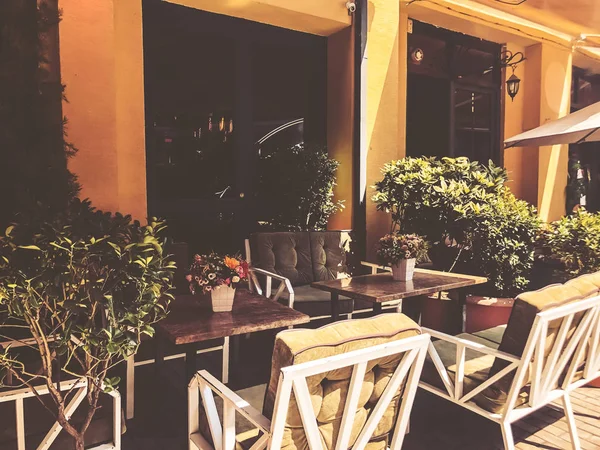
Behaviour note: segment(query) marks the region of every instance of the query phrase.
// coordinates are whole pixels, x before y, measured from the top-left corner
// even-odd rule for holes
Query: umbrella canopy
[[[587,142],[600,141],[600,101],[594,104],[559,119],[548,122],[536,128],[505,140],[505,147],[508,148],[518,146],[541,146],[561,144],[573,144]]]

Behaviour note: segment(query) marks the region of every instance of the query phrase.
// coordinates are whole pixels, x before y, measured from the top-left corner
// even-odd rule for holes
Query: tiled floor
[[[186,412],[183,367],[183,361],[168,361],[170,383],[163,381],[157,383],[152,365],[136,368],[136,418],[128,424],[128,430],[124,437],[123,450],[169,450],[188,449],[185,443],[186,423]],[[413,412],[410,433],[405,441],[404,450],[474,450],[503,449],[502,438],[498,425],[448,402],[423,391],[419,391]],[[544,408],[537,413],[513,425],[518,450],[533,449],[555,450],[570,449],[567,424],[562,413],[550,408]],[[600,449],[600,389],[584,388],[573,394],[572,399],[576,413],[582,450]],[[242,388],[257,381],[265,382],[270,364],[268,342],[268,334],[264,340],[243,342],[239,366],[245,370],[233,370],[231,383],[234,388]],[[219,354],[201,355],[202,363],[210,367],[218,367]]]

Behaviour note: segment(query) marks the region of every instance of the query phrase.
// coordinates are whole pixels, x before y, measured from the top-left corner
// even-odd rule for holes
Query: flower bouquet
[[[214,253],[206,255],[195,255],[189,273],[186,278],[189,283],[191,293],[201,292],[206,294],[210,293],[212,302],[212,307],[214,312],[227,312],[232,310],[235,291],[239,283],[247,281],[248,277],[248,266],[247,262],[237,255],[235,256],[224,256]]]
[[[417,259],[422,260],[427,256],[428,244],[422,237],[415,234],[388,234],[380,239],[377,251],[377,255],[381,263],[392,268],[393,279],[399,281],[407,281],[412,280],[414,272],[415,264]]]

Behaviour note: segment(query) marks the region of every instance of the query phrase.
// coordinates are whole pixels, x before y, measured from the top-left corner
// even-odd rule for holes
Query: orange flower
[[[240,264],[240,263],[237,259],[228,257],[226,256],[224,261],[226,266],[231,269],[233,269],[237,268]]]

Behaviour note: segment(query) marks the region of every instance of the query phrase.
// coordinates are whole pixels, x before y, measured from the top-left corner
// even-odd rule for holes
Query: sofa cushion
[[[294,309],[304,313],[312,317],[331,316],[331,293],[313,288],[309,285],[294,287]],[[353,312],[354,308],[354,301],[347,297],[339,296],[339,310],[340,314],[348,314]],[[288,304],[289,295],[287,291],[284,291],[279,300],[286,305]]]
[[[318,231],[309,233],[310,239],[311,253],[314,281],[325,281],[335,279],[341,276],[346,276],[347,269],[344,246],[346,241],[341,231]]]
[[[268,418],[272,416],[280,375],[281,368],[340,354],[421,334],[419,326],[403,314],[385,314],[373,318],[338,322],[315,330],[301,329],[287,330],[278,334],[274,348],[270,382],[265,398],[264,413]],[[349,385],[353,367],[339,369],[311,377],[307,381],[313,407],[325,448],[331,450],[334,446],[344,410],[345,394]],[[400,355],[374,360],[368,365],[361,393],[350,446],[364,425],[371,410],[378,400],[401,359]],[[308,445],[295,399],[293,395],[289,407],[282,449],[308,450]],[[376,429],[371,440],[373,448],[382,448],[392,428],[400,400],[399,392]]]
[[[306,285],[314,281],[309,232],[270,232],[268,233],[254,233],[250,238],[252,265],[288,278],[293,285]]]

